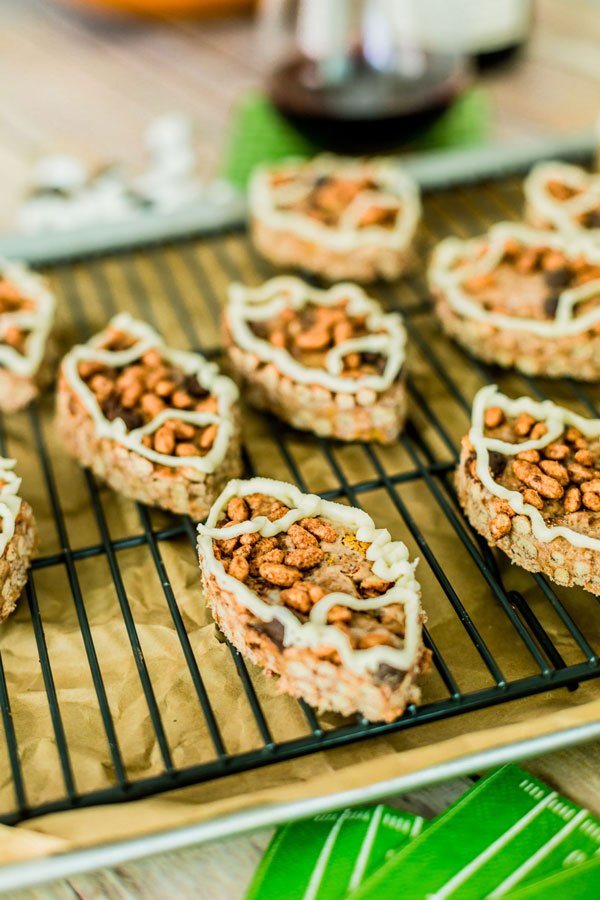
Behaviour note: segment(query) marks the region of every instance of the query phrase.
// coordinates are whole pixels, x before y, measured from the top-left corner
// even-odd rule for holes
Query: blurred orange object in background
[[[92,10],[107,9],[147,16],[174,16],[215,15],[249,11],[255,6],[256,0],[60,0],[72,4]]]

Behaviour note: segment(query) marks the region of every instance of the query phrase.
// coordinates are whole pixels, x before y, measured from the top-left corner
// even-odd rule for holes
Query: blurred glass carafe
[[[257,51],[266,70],[267,91],[275,105],[303,131],[327,148],[344,152],[373,152],[399,145],[411,139],[449,104],[470,80],[469,66],[462,54],[446,49],[431,49],[423,44],[419,0],[261,0]],[[448,1],[446,15],[451,15],[452,1]]]
[[[534,22],[534,0],[419,0],[415,5],[415,26],[421,43],[432,49],[461,51],[473,58],[481,67],[512,60],[529,38]],[[449,7],[452,11],[452,16],[446,15]]]

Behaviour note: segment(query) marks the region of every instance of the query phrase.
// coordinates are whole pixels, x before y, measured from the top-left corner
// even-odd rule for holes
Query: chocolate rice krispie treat
[[[578,241],[553,231],[540,231],[512,223],[500,223],[480,238],[468,240],[449,238],[436,247],[429,270],[429,279],[437,313],[445,331],[473,355],[486,362],[519,369],[529,375],[568,376],[588,382],[600,379],[600,249],[583,240]]]
[[[15,609],[19,597],[27,579],[27,575],[38,540],[37,526],[30,505],[18,496],[21,480],[13,471],[16,461],[0,457],[0,623]]]
[[[308,161],[290,160],[259,167],[253,174],[248,188],[252,236],[257,249],[275,265],[300,268],[330,281],[348,280],[367,282],[382,278],[390,281],[400,276],[411,260],[411,247],[421,211],[418,188],[396,161],[340,158],[330,155],[320,155]]]
[[[526,202],[526,218],[533,227],[555,229],[570,237],[580,238],[585,237],[597,244],[600,243],[600,174],[590,174],[580,167],[559,162],[545,162],[535,166],[524,182],[524,190]]]
[[[236,283],[230,287],[230,302],[224,313],[224,331],[227,351],[233,372],[249,402],[261,409],[267,409],[297,428],[344,440],[372,440],[389,443],[395,440],[404,423],[406,408],[404,377],[404,349],[406,336],[401,317],[395,313],[385,314],[380,306],[355,285],[341,283],[326,291],[313,288],[297,278],[285,276],[268,281],[255,290]]]
[[[230,379],[219,374],[215,364],[207,362],[200,354],[170,349],[151,327],[125,314],[114,317],[106,329],[86,344],[73,347],[61,363],[57,402],[57,425],[66,447],[80,462],[125,496],[198,519],[203,518],[225,483],[241,472],[236,386]]]
[[[262,478],[230,482],[215,503],[204,526],[198,525],[198,552],[207,600],[219,627],[242,654],[271,674],[280,674],[279,689],[301,698],[317,708],[349,715],[358,711],[371,721],[390,721],[402,714],[406,706],[421,699],[415,677],[430,670],[430,653],[422,644],[422,624],[425,617],[420,604],[420,587],[414,575],[418,561],[409,562],[407,547],[401,541],[392,541],[388,530],[377,528],[365,512],[303,493],[290,484]]]
[[[595,594],[600,593],[600,420],[582,417],[549,401],[537,402],[526,396],[513,401],[500,393],[494,384],[478,391],[473,404],[471,430],[463,439],[461,456],[456,475],[456,482],[460,501],[472,525],[490,544],[503,550],[513,562],[530,571],[543,573],[560,585],[578,585]]]
[[[14,412],[26,406],[50,380],[51,374],[47,344],[54,317],[55,300],[44,279],[30,271],[20,263],[0,261],[0,409],[6,412]]]

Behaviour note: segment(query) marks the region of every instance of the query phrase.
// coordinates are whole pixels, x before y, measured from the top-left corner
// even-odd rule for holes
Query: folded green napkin
[[[276,832],[250,885],[245,900],[340,900],[347,892],[358,887],[385,862],[389,854],[395,852],[418,835],[427,824],[423,818],[382,805],[324,813],[280,827]]]
[[[398,850],[383,866],[348,896],[347,900],[397,900],[399,884],[407,880],[411,883],[411,900],[479,900],[503,897],[517,887],[537,881],[567,865],[576,865],[596,853],[600,845],[600,824],[587,810],[583,810],[516,766],[510,765],[495,770],[479,781],[411,843]]]
[[[386,806],[363,807],[322,814],[281,827],[276,832],[247,893],[246,900],[455,900],[490,900],[532,898],[571,900],[600,898],[600,821],[515,765],[509,765],[491,771],[431,823]]]

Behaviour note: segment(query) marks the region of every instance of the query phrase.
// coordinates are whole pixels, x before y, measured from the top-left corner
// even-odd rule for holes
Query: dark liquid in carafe
[[[450,104],[470,80],[466,65],[456,56],[433,53],[421,53],[416,61],[418,72],[414,74],[381,71],[374,68],[358,52],[348,64],[344,77],[334,83],[325,79],[314,61],[301,57],[286,62],[273,71],[267,82],[267,90],[278,109],[304,133],[328,149],[346,153],[372,152],[401,145],[412,139]]]

